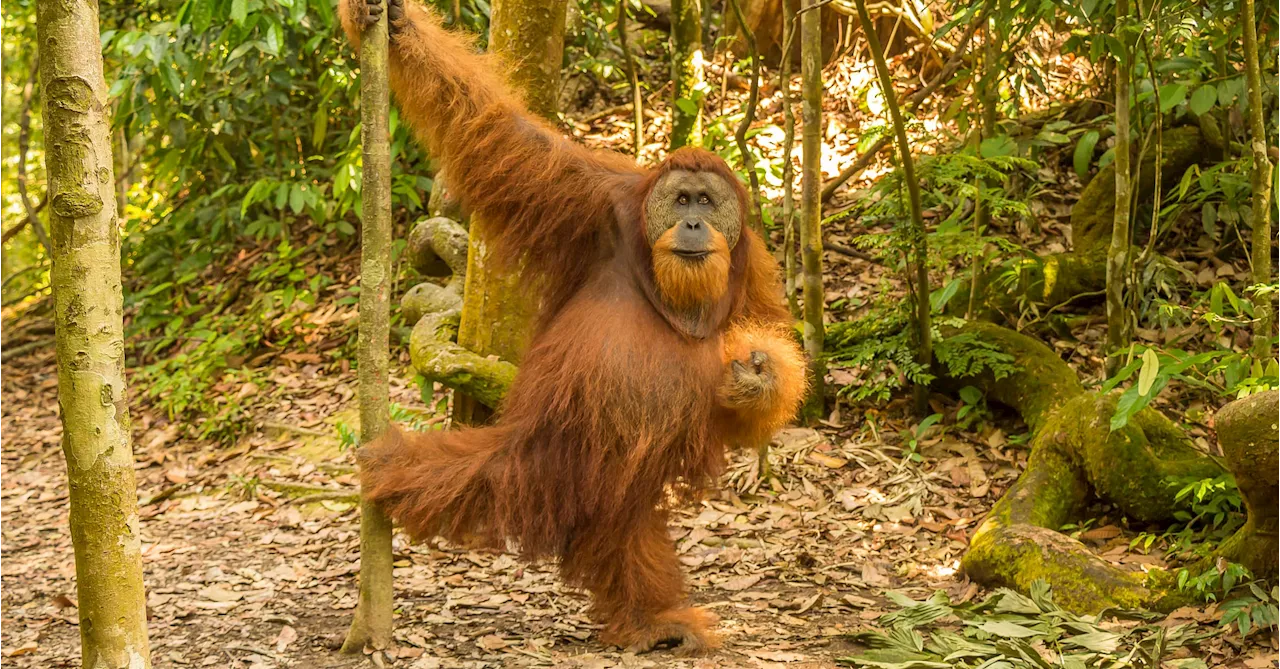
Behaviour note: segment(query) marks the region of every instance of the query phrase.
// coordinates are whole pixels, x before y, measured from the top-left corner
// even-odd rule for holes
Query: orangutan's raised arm
[[[499,249],[508,260],[526,253],[544,262],[549,255],[582,261],[578,248],[592,239],[613,214],[614,198],[642,173],[627,157],[605,151],[592,151],[566,140],[547,123],[528,112],[502,79],[503,68],[493,56],[476,54],[465,36],[445,30],[432,12],[410,0],[342,0],[341,19],[350,40],[358,47],[362,29],[386,8],[390,21],[390,84],[402,117],[448,174],[449,186],[468,210],[496,227]]]

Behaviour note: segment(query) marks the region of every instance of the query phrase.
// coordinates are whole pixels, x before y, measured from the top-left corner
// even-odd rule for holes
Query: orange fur
[[[674,226],[658,238],[652,250],[654,278],[658,288],[666,301],[676,309],[685,310],[696,308],[705,303],[717,303],[727,290],[731,260],[726,238],[717,230],[711,229],[711,253],[702,259],[692,260],[680,257],[672,251],[676,232]]]
[[[741,322],[733,326],[726,334],[723,354],[725,367],[724,377],[718,393],[722,405],[733,412],[733,420],[729,421],[728,429],[741,445],[758,445],[765,442],[794,416],[807,390],[806,368],[803,354],[792,332],[782,324],[761,322]],[[746,387],[736,379],[731,364],[734,360],[748,365],[753,352],[763,352],[768,359],[756,383]]]
[[[714,616],[687,606],[683,579],[665,521],[671,504],[692,501],[723,472],[725,445],[740,439],[758,439],[786,418],[796,388],[783,333],[791,319],[782,304],[776,265],[757,236],[745,227],[735,246],[714,254],[715,265],[693,271],[668,266],[669,253],[646,244],[644,202],[657,179],[672,169],[717,173],[730,181],[746,212],[746,191],[722,159],[706,151],[682,148],[654,169],[642,169],[623,156],[576,146],[540,119],[531,116],[503,84],[491,59],[471,53],[467,41],[444,30],[430,11],[410,2],[391,45],[391,84],[404,118],[443,166],[464,206],[490,223],[498,258],[517,261],[543,291],[539,324],[495,423],[486,427],[419,433],[390,432],[360,451],[363,494],[380,505],[416,539],[438,536],[502,549],[513,539],[526,559],[557,558],[564,579],[593,593],[592,614],[603,624],[605,641],[644,650],[663,640],[677,640],[686,651],[715,647]],[[725,407],[718,398],[729,360],[755,346],[777,361],[779,385],[753,406]],[[342,0],[343,25],[354,42],[365,10],[362,0]]]

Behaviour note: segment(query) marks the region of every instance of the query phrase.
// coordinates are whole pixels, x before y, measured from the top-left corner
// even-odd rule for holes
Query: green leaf
[[[1192,94],[1189,105],[1190,110],[1197,115],[1203,115],[1213,107],[1217,100],[1217,91],[1214,86],[1202,85]]]
[[[971,386],[965,386],[959,390],[959,396],[967,405],[977,405],[982,401],[983,395],[981,391],[975,387]]]
[[[998,636],[1004,638],[1025,638],[1035,636],[1043,635],[1043,633],[1011,622],[1001,621],[987,621],[975,626],[979,629],[994,636]]]
[[[1111,432],[1121,429],[1127,425],[1130,418],[1147,406],[1152,398],[1156,396],[1167,383],[1168,377],[1157,377],[1150,392],[1145,395],[1139,394],[1137,386],[1130,387],[1121,396],[1117,403],[1115,413],[1110,422]]]
[[[982,141],[980,147],[980,153],[983,158],[994,158],[1012,155],[1016,151],[1017,147],[1016,142],[1010,137],[1006,135],[995,136]]]
[[[1159,91],[1160,97],[1160,106],[1161,112],[1166,113],[1179,104],[1185,101],[1187,89],[1186,85],[1178,83],[1171,83],[1160,87]]]
[[[1146,396],[1152,388],[1160,368],[1159,356],[1153,348],[1147,348],[1142,355],[1142,365],[1137,384],[1138,391],[1139,395]]]
[[[687,115],[696,115],[698,112],[698,107],[695,102],[687,98],[680,98],[675,101],[675,105],[679,108],[680,111]]]
[[[1112,653],[1118,648],[1122,635],[1104,631],[1093,632],[1070,637],[1063,639],[1064,643],[1101,653]]]
[[[1089,167],[1092,161],[1093,152],[1100,137],[1099,131],[1094,130],[1090,130],[1082,135],[1076,146],[1073,157],[1073,162],[1074,168],[1078,176],[1083,179],[1087,176]]]
[[[1210,202],[1206,202],[1202,207],[1202,228],[1206,234],[1215,239],[1217,238],[1217,220],[1218,222],[1217,210],[1214,204]]]
[[[232,0],[231,4],[230,17],[237,25],[243,26],[247,17],[247,0]]]
[[[300,186],[294,183],[291,188],[289,194],[289,205],[296,215],[301,213],[305,205],[305,195]]]
[[[206,0],[194,0],[191,6],[191,15],[190,22],[195,33],[206,33],[212,24],[214,7],[217,3]]]

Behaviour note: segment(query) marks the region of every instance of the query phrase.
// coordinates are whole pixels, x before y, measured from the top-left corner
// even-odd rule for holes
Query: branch
[[[949,80],[962,65],[969,45],[979,26],[986,22],[990,3],[985,3],[982,11],[969,25],[956,46],[953,54],[934,78],[923,87],[904,99],[904,107],[908,113],[914,113],[919,106],[940,87]],[[824,203],[830,199],[839,187],[866,169],[877,154],[892,142],[891,136],[885,135],[836,177],[823,186],[821,198]]]
[[[751,193],[751,200],[749,208],[750,224],[765,242],[764,226],[759,210],[761,201],[759,181],[755,167],[755,158],[750,152],[746,139],[746,135],[755,118],[759,97],[760,67],[756,40],[754,34],[748,26],[739,4],[738,0],[729,0],[747,44],[752,70],[748,100],[744,112],[744,116],[735,133],[735,140],[742,157],[743,164],[747,172]],[[728,69],[726,62],[726,74]]]

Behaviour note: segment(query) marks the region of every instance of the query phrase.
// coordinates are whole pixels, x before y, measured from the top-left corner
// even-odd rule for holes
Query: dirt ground
[[[709,657],[686,659],[662,650],[639,657],[601,646],[585,611],[588,600],[558,583],[552,564],[523,564],[508,554],[470,552],[442,545],[409,545],[396,538],[397,647],[384,656],[346,658],[332,649],[345,630],[356,602],[358,516],[350,454],[339,451],[337,425],[353,415],[355,375],[319,373],[317,366],[297,365],[274,372],[285,391],[257,421],[261,429],[229,447],[178,440],[178,429],[138,408],[134,415],[151,643],[156,667],[411,667],[831,667],[853,648],[842,635],[870,626],[888,609],[883,593],[893,589],[919,599],[940,588],[958,601],[981,593],[956,571],[969,531],[1014,478],[1026,453],[998,426],[981,433],[948,433],[926,440],[921,464],[905,463],[888,417],[877,430],[842,428],[838,420],[818,431],[790,428],[773,446],[774,480],[760,481],[754,453],[735,453],[722,488],[699,506],[681,513],[672,527],[695,601],[720,615],[724,648]],[[79,665],[73,553],[66,523],[67,499],[52,349],[7,362],[3,369],[3,484],[3,665],[11,667],[70,667]],[[1130,554],[1125,537],[1102,527],[1093,540],[1099,552],[1122,564],[1160,563],[1158,555]],[[1202,648],[1207,666],[1254,666],[1264,647],[1242,654],[1229,642]],[[408,407],[417,402],[416,391],[401,379],[393,385],[394,400]],[[1183,613],[1211,624],[1213,612]]]

